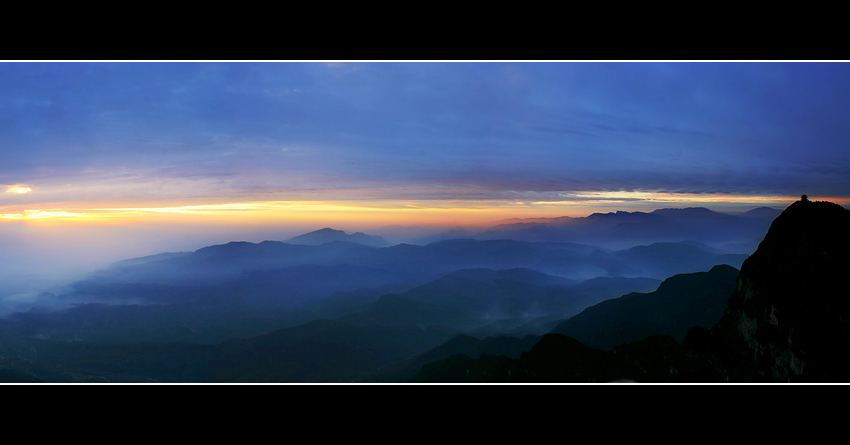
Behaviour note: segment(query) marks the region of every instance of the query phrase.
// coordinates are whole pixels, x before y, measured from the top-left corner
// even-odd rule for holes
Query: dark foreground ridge
[[[609,350],[620,344],[634,342],[655,334],[666,334],[682,342],[690,326],[712,327],[723,314],[729,296],[735,287],[739,271],[729,265],[715,265],[710,271],[676,275],[665,280],[655,291],[647,293],[634,292],[618,298],[606,300],[559,324],[550,332],[563,334],[572,337],[593,348]]]
[[[692,326],[681,344],[666,335],[650,336],[643,340],[618,346],[612,351],[595,350],[561,334],[550,334],[518,359],[482,354],[477,360],[460,354],[422,367],[414,382],[602,382],[625,379],[641,382],[850,382],[850,302],[844,274],[850,269],[850,212],[837,204],[804,199],[789,206],[773,223],[757,251],[745,261],[721,319],[710,329]]]

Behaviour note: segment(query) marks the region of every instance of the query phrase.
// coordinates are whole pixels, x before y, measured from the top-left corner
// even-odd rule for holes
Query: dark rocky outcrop
[[[710,346],[713,354],[717,356],[717,369],[726,381],[783,382],[850,382],[850,294],[846,282],[850,259],[850,211],[834,203],[802,200],[788,207],[773,223],[757,251],[743,263],[736,286],[721,320],[713,327]]]

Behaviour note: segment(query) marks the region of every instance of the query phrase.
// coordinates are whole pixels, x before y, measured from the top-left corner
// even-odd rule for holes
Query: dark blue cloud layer
[[[846,146],[850,132],[850,65],[842,63],[122,63],[2,63],[0,73],[0,184],[33,184],[45,187],[100,178],[106,170],[151,180],[196,178],[199,184],[217,184],[213,193],[250,193],[258,191],[281,195],[292,189],[333,190],[388,186],[474,188],[478,197],[499,197],[507,193],[596,190],[659,190],[693,193],[790,194],[850,197],[850,151]]]

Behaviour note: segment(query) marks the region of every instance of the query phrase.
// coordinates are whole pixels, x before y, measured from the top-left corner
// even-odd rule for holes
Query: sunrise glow
[[[388,224],[395,223],[411,223],[420,220],[441,224],[479,224],[507,218],[527,218],[569,216],[578,217],[597,212],[606,212],[613,208],[635,211],[651,211],[657,208],[691,206],[727,207],[780,205],[796,200],[791,196],[743,196],[638,192],[584,192],[564,194],[563,199],[555,201],[416,201],[390,200],[360,201],[270,201],[158,207],[88,208],[50,208],[0,214],[0,220],[13,221],[54,219],[58,221],[68,220],[159,221],[169,222],[192,221],[202,218],[212,221],[242,223],[261,221],[265,224],[279,223],[286,225],[298,220],[320,220],[325,217],[337,221],[351,220],[360,223]],[[842,198],[830,198],[832,202],[846,203]]]
[[[14,186],[8,186],[6,189],[6,193],[20,194],[24,194],[29,193],[33,190],[31,188],[24,186],[16,185],[12,185]]]

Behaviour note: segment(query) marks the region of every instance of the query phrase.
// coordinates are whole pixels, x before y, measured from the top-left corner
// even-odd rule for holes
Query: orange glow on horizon
[[[596,212],[627,211],[646,211],[673,206],[681,207],[739,208],[769,206],[782,209],[800,197],[653,193],[649,192],[616,192],[586,192],[563,194],[559,201],[470,201],[452,200],[292,201],[263,201],[169,206],[109,207],[53,204],[46,208],[11,211],[0,208],[0,221],[21,221],[52,220],[66,222],[156,222],[179,223],[272,224],[306,222],[319,224],[342,223],[374,224],[385,225],[395,224],[466,225],[486,224],[513,218],[544,218],[565,216],[580,217]],[[849,198],[819,198],[812,199],[830,201],[846,206],[850,202]]]

